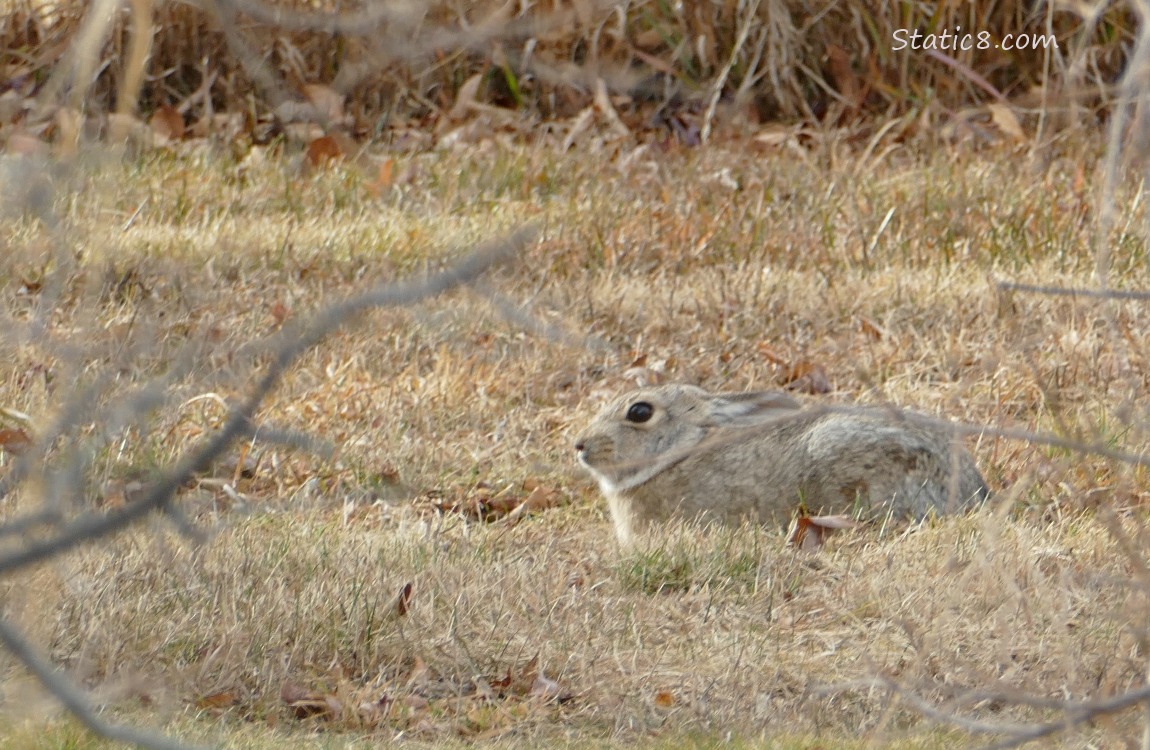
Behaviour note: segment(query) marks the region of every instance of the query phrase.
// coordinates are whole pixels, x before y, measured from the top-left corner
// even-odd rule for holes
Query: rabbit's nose
[[[585,446],[584,440],[580,439],[581,440],[577,440],[574,446],[577,452],[581,452],[584,450]]]

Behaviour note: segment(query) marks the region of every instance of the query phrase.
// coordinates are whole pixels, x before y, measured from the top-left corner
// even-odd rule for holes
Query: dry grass
[[[592,143],[580,155],[560,156],[543,138],[530,147],[490,141],[465,151],[365,157],[395,159],[395,184],[377,193],[374,167],[357,164],[314,173],[276,155],[218,152],[202,145],[89,164],[55,178],[63,226],[55,235],[27,216],[4,219],[0,310],[20,322],[47,312],[43,337],[0,339],[0,404],[47,424],[72,394],[93,386],[89,403],[112,403],[153,377],[167,376],[164,400],[135,421],[112,409],[96,415],[84,450],[93,492],[77,505],[122,503],[126,483],[163,465],[224,417],[224,407],[260,369],[267,342],[284,325],[367,285],[445,262],[455,248],[531,219],[543,223],[542,241],[486,284],[572,339],[547,339],[505,319],[487,294],[461,292],[414,308],[368,315],[304,357],[259,417],[272,427],[309,433],[336,448],[332,458],[257,442],[250,473],[225,466],[183,494],[187,509],[214,534],[203,546],[149,528],[5,583],[4,608],[53,655],[128,715],[199,737],[218,731],[252,748],[310,737],[315,730],[515,743],[716,742],[729,732],[746,742],[849,741],[857,735],[910,747],[964,744],[966,735],[942,735],[880,689],[816,690],[883,671],[939,701],[970,688],[1012,688],[1055,698],[1104,696],[1144,683],[1145,580],[1106,527],[1112,517],[1144,550],[1141,509],[1149,491],[1140,469],[988,436],[971,445],[1000,497],[996,508],[923,528],[852,531],[813,556],[787,550],[778,531],[671,529],[644,549],[620,556],[594,487],[574,470],[570,437],[600,401],[640,378],[690,380],[716,390],[779,386],[800,369],[823,368],[838,400],[889,401],[967,422],[1096,436],[1130,452],[1146,450],[1149,310],[1142,304],[997,293],[994,280],[1089,285],[1094,144],[1072,143],[1041,161],[1011,150],[891,151],[877,159],[829,136],[802,151],[626,151]],[[423,494],[525,496],[540,486],[562,505],[514,523],[473,524],[410,501]],[[1148,288],[1142,208],[1121,193],[1111,281],[1122,288]],[[537,656],[536,668],[572,699],[555,706],[510,689],[503,701],[480,700],[504,674],[519,680]],[[284,680],[342,700],[329,722],[293,719],[279,698]],[[989,701],[955,710],[986,719],[1037,719],[1045,714]],[[1073,732],[1067,746],[1129,735],[1122,719]],[[384,719],[354,707],[386,695],[395,707]],[[7,667],[5,694],[23,693],[21,674]],[[221,712],[201,703],[223,693],[237,704]],[[395,599],[412,583],[409,611],[397,616]],[[53,722],[59,744],[74,729]]]
[[[1060,125],[1090,123],[1088,112],[1109,102],[1108,89],[1124,66],[1136,32],[1136,11],[1124,4],[1035,7],[1020,1],[936,5],[925,1],[895,4],[858,0],[815,8],[796,0],[756,2],[547,2],[526,4],[418,2],[391,4],[232,0],[202,6],[193,2],[155,4],[149,73],[139,97],[141,112],[172,104],[196,119],[225,110],[262,118],[288,100],[302,100],[305,84],[327,84],[347,96],[356,131],[371,136],[410,116],[419,119],[450,106],[462,84],[475,74],[483,77],[481,100],[503,107],[522,108],[546,119],[571,117],[590,102],[595,78],[603,77],[613,92],[653,104],[634,116],[638,123],[666,105],[659,117],[672,118],[687,105],[698,113],[719,89],[741,113],[766,121],[816,118],[845,124],[861,114],[885,116],[910,112],[935,123],[1002,95],[1024,107],[1026,118]],[[0,73],[16,87],[67,71],[87,3],[7,0],[0,7]],[[85,107],[92,112],[112,112],[119,87],[133,72],[131,12],[120,12],[91,54],[93,65],[71,89],[76,97],[91,84]],[[946,46],[932,54],[898,48],[897,31],[987,34],[967,50]],[[999,43],[1025,34],[1053,34],[1058,44],[1050,49],[1007,49]],[[196,94],[207,79],[213,80],[208,99]]]

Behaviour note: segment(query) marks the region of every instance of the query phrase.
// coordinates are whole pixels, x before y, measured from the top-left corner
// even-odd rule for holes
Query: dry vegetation
[[[253,418],[257,429],[178,491],[178,502],[129,531],[9,575],[0,583],[0,639],[14,625],[83,686],[110,717],[229,747],[340,746],[399,738],[417,744],[853,747],[951,747],[1018,735],[1011,730],[1072,718],[1087,703],[1147,689],[1148,540],[1145,526],[1150,314],[1145,297],[1123,300],[1004,289],[999,282],[1064,287],[1150,288],[1143,194],[1126,175],[1107,196],[1101,122],[1135,31],[1127,6],[1033,15],[1020,4],[899,4],[901,18],[857,2],[833,3],[816,16],[792,2],[537,6],[534,13],[495,17],[491,8],[355,6],[327,26],[248,1],[215,3],[225,22],[195,4],[160,3],[140,96],[133,93],[132,14],[113,15],[102,44],[84,48],[80,4],[0,4],[0,568],[71,520],[131,510],[182,455],[221,429],[317,311],[378,285],[450,268],[472,246],[532,224],[538,237],[474,284],[426,301],[360,314],[299,357]],[[979,513],[911,527],[855,528],[812,552],[787,548],[782,530],[670,528],[622,554],[594,486],[574,467],[572,437],[605,398],[637,383],[670,379],[726,390],[787,387],[814,401],[893,403],[971,425],[970,447],[998,495]],[[0,735],[13,747],[102,747],[56,711],[14,656],[0,651]],[[890,29],[930,25],[1010,32],[1054,30],[1065,45],[1058,55],[891,55]],[[1147,719],[1131,710],[1108,712],[1057,732],[1065,747],[1131,745]],[[130,137],[109,147],[90,144],[115,130],[114,108]]]
[[[162,401],[130,419],[113,410],[62,451],[83,450],[92,493],[67,502],[112,508],[220,420],[265,361],[266,341],[316,309],[372,284],[449,261],[452,249],[530,220],[543,226],[541,239],[475,291],[363,318],[306,354],[258,415],[262,429],[308,434],[331,454],[257,442],[181,492],[182,505],[209,539],[195,544],[161,523],[8,581],[7,610],[54,658],[130,716],[152,716],[195,738],[220,730],[244,743],[247,722],[295,737],[322,728],[437,740],[454,737],[588,742],[643,737],[854,738],[951,745],[888,689],[857,682],[878,673],[962,716],[1015,722],[1059,715],[963,692],[1015,690],[1051,699],[1105,697],[1143,683],[1144,584],[1137,562],[1107,528],[1125,529],[1139,550],[1146,477],[1130,465],[988,436],[971,444],[1001,498],[992,509],[925,528],[851,531],[813,555],[785,549],[781,532],[749,529],[713,535],[680,528],[623,557],[592,485],[574,471],[570,438],[599,400],[640,378],[692,380],[713,388],[807,386],[821,372],[838,400],[889,401],[972,423],[1052,431],[1138,453],[1145,448],[1148,313],[1144,304],[996,292],[995,280],[1086,286],[1092,274],[1088,196],[1097,184],[1091,160],[1035,158],[1008,148],[924,155],[898,150],[863,164],[833,136],[800,150],[664,152],[601,144],[567,157],[547,142],[412,155],[370,154],[361,163],[317,171],[255,150],[243,158],[202,145],[101,163],[57,179],[68,254],[44,254],[52,233],[26,216],[5,221],[4,314],[26,323],[47,312],[42,339],[6,338],[0,403],[47,425],[73,392],[111,404],[151,379],[167,376]],[[1111,278],[1116,287],[1147,287],[1140,208],[1122,209]],[[450,509],[511,506],[532,499],[523,517],[479,524]],[[1069,734],[1068,744],[1132,732],[1122,718]],[[377,162],[393,161],[394,184],[379,189]],[[26,679],[11,667],[5,694],[18,694]],[[36,501],[30,487],[10,508]]]

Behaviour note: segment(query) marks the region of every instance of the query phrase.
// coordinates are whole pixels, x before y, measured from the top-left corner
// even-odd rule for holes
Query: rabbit
[[[690,384],[669,384],[628,393],[603,410],[575,442],[579,462],[597,481],[606,498],[620,545],[630,547],[640,532],[652,523],[676,517],[732,524],[747,520],[784,525],[801,506],[813,514],[854,512],[863,517],[893,516],[920,519],[930,514],[967,509],[989,497],[989,489],[970,454],[959,444],[956,433],[896,409],[879,407],[806,407],[783,392],[711,393]]]

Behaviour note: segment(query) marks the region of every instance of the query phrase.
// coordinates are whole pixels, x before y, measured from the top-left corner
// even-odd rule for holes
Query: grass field
[[[794,386],[804,400],[896,404],[970,424],[1057,434],[1135,453],[1146,451],[1149,310],[1145,304],[999,291],[997,281],[1085,287],[1093,283],[1100,144],[1068,141],[1037,157],[1007,148],[867,149],[828,136],[777,150],[739,141],[698,151],[588,143],[566,155],[544,138],[529,144],[496,140],[421,155],[372,151],[356,162],[313,171],[297,155],[193,145],[123,157],[97,156],[52,179],[60,223],[54,229],[18,213],[2,220],[0,305],[20,325],[43,319],[41,334],[0,339],[0,403],[46,426],[85,387],[92,424],[81,431],[88,494],[58,502],[110,508],[130,501],[134,487],[216,426],[267,362],[267,341],[320,308],[376,284],[442,267],[471,246],[533,221],[540,239],[481,284],[413,307],[367,314],[304,355],[258,416],[269,429],[308,434],[332,452],[255,442],[181,493],[184,510],[209,537],[196,543],[163,520],[3,582],[4,611],[103,702],[109,716],[229,747],[365,747],[398,736],[415,745],[715,747],[956,747],[989,738],[925,720],[912,704],[914,695],[961,719],[1005,723],[1058,719],[1059,712],[1015,705],[1011,691],[1052,699],[1099,699],[1146,681],[1145,472],[1120,462],[988,435],[968,442],[997,496],[986,510],[917,527],[861,528],[836,536],[813,554],[786,548],[783,530],[670,528],[622,554],[594,485],[576,469],[571,439],[604,399],[643,381],[691,381],[718,391]],[[54,712],[22,671],[4,661],[2,726],[14,747],[104,747]],[[1108,273],[1114,288],[1148,289],[1144,205],[1120,189]],[[1066,747],[1113,746],[1140,733],[1139,716],[1125,713],[1061,735]],[[112,407],[158,379],[163,396],[130,414]],[[6,512],[32,507],[53,488],[27,485]],[[529,512],[484,523],[471,517],[529,502]],[[878,674],[903,686],[895,693],[870,679]]]

